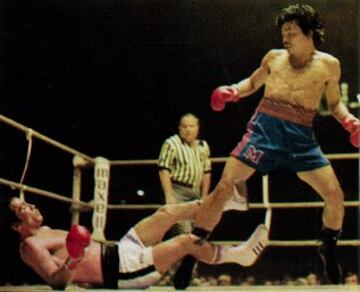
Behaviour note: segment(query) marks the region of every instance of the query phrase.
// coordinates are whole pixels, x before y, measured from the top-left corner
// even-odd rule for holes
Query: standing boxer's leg
[[[323,199],[325,203],[325,206],[323,212],[323,228],[320,235],[321,245],[319,249],[320,256],[323,261],[326,275],[333,284],[338,284],[342,282],[342,270],[337,257],[337,241],[340,235],[344,216],[344,196],[339,183],[331,166],[327,166],[310,171],[303,172],[299,172],[298,175],[302,180],[306,182],[316,190]]]
[[[211,232],[219,221],[220,221],[225,203],[233,196],[233,189],[235,181],[240,180],[245,181],[256,171],[242,162],[234,157],[230,157],[227,161],[221,178],[219,182],[212,193],[204,199],[204,200],[196,215],[195,226],[192,233],[201,239],[197,242],[200,244],[208,238]],[[183,259],[183,261],[174,276],[173,282],[176,289],[184,289],[189,285],[192,275],[192,271],[196,261],[190,254]]]

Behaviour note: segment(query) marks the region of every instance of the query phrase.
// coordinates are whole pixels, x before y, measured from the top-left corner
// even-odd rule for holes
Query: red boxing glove
[[[74,269],[81,260],[84,254],[84,250],[90,244],[91,240],[91,236],[89,231],[84,227],[77,224],[73,224],[66,238],[66,246],[69,256],[65,264],[68,269]]]
[[[211,96],[211,108],[215,111],[222,111],[225,107],[226,102],[235,102],[239,100],[240,96],[238,91],[236,88],[229,86],[220,86],[214,90]]]
[[[358,140],[360,139],[359,134],[360,131],[359,128],[353,132],[350,137],[350,141],[353,146],[359,148],[360,141]]]
[[[359,140],[360,122],[356,118],[346,117],[342,120],[342,124],[345,129],[352,134],[350,136],[350,141],[353,146],[355,147],[359,147]]]

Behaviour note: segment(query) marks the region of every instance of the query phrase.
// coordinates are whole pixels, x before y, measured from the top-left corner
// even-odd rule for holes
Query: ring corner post
[[[107,209],[108,201],[108,195],[110,175],[110,162],[106,158],[100,157],[96,157],[95,159],[94,178],[95,182],[94,191],[94,207],[92,220],[93,230],[92,236],[94,240],[105,242],[105,237],[104,232],[106,224]]]

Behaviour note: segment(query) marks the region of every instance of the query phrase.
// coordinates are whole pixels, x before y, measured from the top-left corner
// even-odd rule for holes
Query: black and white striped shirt
[[[197,140],[196,146],[191,146],[177,134],[166,139],[162,146],[158,161],[158,165],[159,169],[165,169],[169,170],[173,182],[188,186],[196,190],[200,189],[201,184],[204,173],[211,172],[210,150],[206,141],[202,140]]]

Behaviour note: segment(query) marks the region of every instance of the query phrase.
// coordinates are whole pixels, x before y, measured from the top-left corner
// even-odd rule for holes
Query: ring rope
[[[29,164],[30,159],[32,150],[32,136],[33,130],[29,128],[26,134],[26,139],[28,140],[28,144],[27,151],[26,159],[22,174],[19,183],[22,184],[24,183],[25,178]],[[25,200],[25,195],[23,190],[21,188],[19,196],[23,200]]]
[[[269,177],[268,175],[264,175],[262,181],[262,189],[263,199],[263,203],[266,209],[265,219],[264,222],[269,231],[271,230],[272,209],[273,208],[270,208],[269,189]]]
[[[22,131],[28,134],[31,129],[31,136],[33,136],[45,142],[72,154],[75,155],[79,156],[92,163],[94,163],[94,159],[91,157],[78,151],[59,142],[46,136],[23,125],[11,119],[4,116],[5,115],[0,115],[0,121],[1,121]]]
[[[10,187],[40,195],[62,201],[77,204],[82,207],[93,208],[93,204],[81,201],[75,201],[71,199],[55,193],[46,191],[41,189],[14,182],[6,179],[0,178],[0,184],[6,185]],[[282,202],[270,203],[270,202],[266,204],[262,203],[250,203],[249,206],[250,209],[262,209],[271,208],[275,209],[294,208],[319,208],[324,206],[324,202]],[[136,210],[157,209],[163,205],[159,204],[128,204],[124,205],[120,204],[109,204],[106,208],[113,210],[125,210],[132,209]],[[345,201],[344,204],[345,207],[360,207],[360,201]]]
[[[272,247],[316,247],[320,246],[321,242],[318,240],[270,240],[269,242],[269,246]],[[360,245],[360,240],[338,240],[337,243],[338,246],[349,247],[359,247]],[[232,245],[230,246],[239,245],[246,242],[244,241],[218,241],[214,240],[216,241],[212,241],[212,243],[224,245]],[[113,240],[108,240],[105,242],[112,243],[117,243],[117,241]]]
[[[79,206],[93,209],[93,204],[91,203],[80,201],[75,201],[71,199],[55,193],[46,191],[41,189],[14,182],[6,179],[0,178],[0,184],[2,184],[25,191],[44,196],[58,200],[70,203],[78,204]],[[324,207],[324,202],[278,202],[272,203],[270,202],[266,204],[262,203],[250,203],[249,206],[250,209],[264,209],[271,208],[275,209],[294,208],[317,208]],[[138,210],[153,209],[157,209],[164,205],[158,204],[125,204],[127,205],[119,204],[109,204],[106,209],[117,210],[126,210],[131,209]],[[360,207],[360,201],[345,201],[344,204],[345,207]]]
[[[132,166],[151,165],[155,165],[159,162],[158,161],[157,159],[145,159],[141,160],[114,160],[110,161],[110,165],[113,166],[129,166],[134,165]],[[326,157],[331,160],[348,160],[359,159],[360,157],[360,153],[356,152],[357,153],[341,153],[325,154]],[[222,163],[227,161],[229,157],[215,157],[210,159],[212,163]]]
[[[29,162],[32,150],[32,135],[33,131],[32,129],[28,129],[26,136],[27,141],[28,139],[28,144],[27,151],[26,160],[20,181],[20,182],[18,183],[23,184],[26,174],[29,164]]]
[[[294,202],[296,203],[290,202],[278,202],[274,203],[270,203],[266,204],[262,203],[249,203],[249,209],[275,209],[296,208],[317,208],[324,207],[324,202]],[[113,205],[108,205],[108,209],[117,210],[135,209],[139,210],[146,209],[156,209],[164,205],[154,204],[148,204],[144,205],[138,204],[133,204],[119,205],[111,204]],[[360,201],[345,201],[344,204],[345,207],[360,207]]]
[[[71,203],[76,204],[80,206],[86,207],[90,207],[91,209],[91,204],[85,202],[79,201],[75,201],[71,199],[55,193],[47,191],[37,188],[14,182],[6,179],[0,178],[0,184],[6,185],[10,187],[16,188],[24,192],[29,192],[40,195],[46,197],[58,200],[59,201]]]
[[[27,127],[5,116],[0,114],[0,121],[1,121],[22,131],[33,136],[63,150],[73,154],[82,158],[90,162],[94,163],[95,159],[87,155],[65,145],[61,143]],[[110,165],[119,165],[152,165],[158,163],[158,159],[147,159],[143,160],[114,160],[110,161]],[[360,152],[356,153],[347,153],[325,154],[328,159],[333,160],[358,159],[360,158]],[[212,163],[222,163],[226,161],[229,157],[217,157],[215,158],[211,158]]]
[[[326,157],[331,160],[348,160],[359,159],[360,157],[360,152],[352,153],[339,153],[325,154],[325,158]],[[219,163],[226,162],[226,159],[227,161],[228,157],[217,157],[215,158],[211,158],[211,161],[215,163]]]
[[[321,242],[318,240],[270,240],[269,245],[269,246],[276,247],[313,247],[320,246]],[[360,240],[338,240],[337,243],[338,246],[345,246],[356,247],[360,246]],[[245,241],[214,241],[214,243],[226,245],[237,245],[244,242]]]
[[[80,167],[78,166],[74,163],[75,158],[74,156],[73,163],[74,165],[73,176],[72,197],[73,201],[77,202],[80,201],[81,195],[81,183],[82,175]],[[80,220],[80,211],[77,205],[73,204],[71,207],[71,223],[74,224],[78,224]]]
[[[323,202],[277,202],[275,203],[270,203],[266,205],[262,203],[251,203],[250,202],[249,207],[256,209],[269,207],[270,208],[282,209],[287,208],[315,208],[324,207],[325,203]],[[360,206],[360,202],[358,201],[345,201],[344,204],[345,207],[356,207]]]

